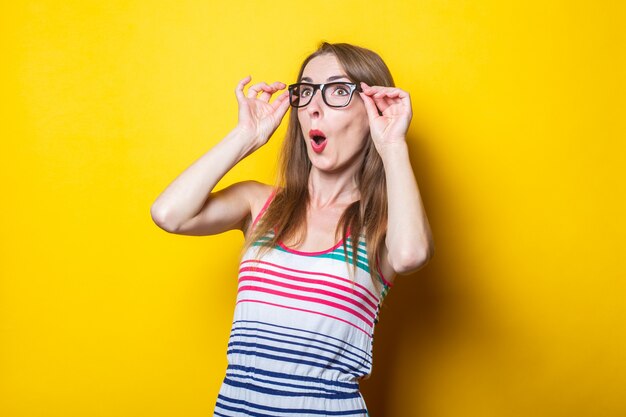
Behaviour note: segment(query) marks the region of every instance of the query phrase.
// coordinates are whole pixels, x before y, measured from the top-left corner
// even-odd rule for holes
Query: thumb
[[[235,90],[236,97],[239,102],[244,101],[245,96],[244,95],[243,90],[245,85],[246,85],[250,82],[251,78],[250,74],[243,79],[239,82]]]
[[[366,111],[368,115],[370,122],[374,120],[375,118],[379,116],[379,112],[372,98],[363,93],[359,92],[359,94],[363,100],[365,105]]]
[[[285,114],[290,106],[290,103],[289,96],[288,92],[285,92],[279,96],[275,101],[273,105],[275,112],[281,115],[281,117]]]

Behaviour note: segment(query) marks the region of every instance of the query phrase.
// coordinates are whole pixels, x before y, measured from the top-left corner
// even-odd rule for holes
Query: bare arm
[[[219,180],[237,163],[250,153],[250,139],[243,133],[235,129],[184,171],[161,193],[151,207],[151,214],[154,221],[161,228],[172,233],[202,235],[218,233],[238,227],[249,212],[250,205],[246,198],[246,186],[234,185],[216,193],[212,191]]]
[[[398,88],[390,87],[370,87],[363,83],[363,93],[359,93],[364,100],[370,123],[370,131],[376,148],[383,162],[386,176],[388,200],[388,221],[385,245],[381,254],[381,266],[383,275],[408,274],[422,267],[434,253],[434,247],[431,230],[425,213],[417,184],[410,162],[405,138],[412,115],[409,93]]]
[[[383,267],[383,272],[389,274],[389,270],[385,266],[385,261],[396,274],[408,274],[419,269],[433,256],[434,248],[430,226],[426,216],[416,180],[410,162],[406,142],[384,148],[381,155],[384,164],[387,183],[388,205],[388,221],[386,243],[382,253]]]
[[[219,181],[233,166],[266,143],[278,126],[289,106],[286,93],[280,94],[270,105],[269,98],[278,90],[284,88],[284,83],[276,82],[270,86],[265,83],[254,84],[248,91],[247,98],[243,92],[243,87],[250,81],[248,76],[240,82],[235,90],[239,106],[239,123],[225,138],[203,155],[184,171],[160,194],[151,207],[151,216],[158,226],[171,233],[195,235],[214,234],[241,227],[250,213],[251,201],[257,197],[260,184],[251,181],[236,184],[219,192],[213,192],[214,187]],[[261,96],[257,99],[257,94],[262,90]]]

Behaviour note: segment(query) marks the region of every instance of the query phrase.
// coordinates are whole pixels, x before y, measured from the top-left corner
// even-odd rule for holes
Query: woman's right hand
[[[251,81],[251,75],[240,81],[235,91],[239,107],[237,129],[253,138],[255,142],[254,150],[266,143],[280,124],[289,107],[289,92],[285,91],[276,97],[272,103],[269,103],[270,98],[278,91],[283,89],[287,86],[281,82],[274,82],[272,85],[262,82],[252,85],[248,90],[247,95],[244,95],[243,89]],[[257,97],[260,91],[261,95]]]

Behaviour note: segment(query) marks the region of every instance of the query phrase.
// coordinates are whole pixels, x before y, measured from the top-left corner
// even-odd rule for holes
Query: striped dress
[[[263,241],[271,238],[271,233],[253,244],[242,258],[239,271],[237,299],[227,353],[228,367],[215,404],[214,416],[225,417],[245,416],[270,417],[368,416],[366,405],[359,389],[358,381],[369,377],[372,370],[373,334],[381,303],[391,285],[378,271],[379,286],[374,286],[370,275],[365,242],[362,236],[358,245],[358,266],[355,273],[346,265],[343,241],[328,250],[317,252],[304,252],[290,249],[281,243],[258,258],[255,250]],[[256,224],[270,202],[270,197],[252,226]],[[351,255],[351,242],[348,236],[348,248]]]

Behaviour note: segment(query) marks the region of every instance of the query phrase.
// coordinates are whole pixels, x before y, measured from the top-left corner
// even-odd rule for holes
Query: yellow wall
[[[169,235],[156,227],[149,216],[150,204],[172,179],[235,126],[237,112],[234,89],[239,79],[293,82],[299,62],[323,40],[360,44],[378,51],[389,64],[397,83],[412,94],[414,113],[410,134],[413,163],[434,235],[436,258],[414,276],[399,277],[386,302],[376,334],[374,373],[361,387],[373,417],[626,416],[625,198],[624,172],[617,169],[626,160],[623,11],[610,1],[358,1],[41,1],[0,5],[2,105],[0,167],[2,182],[0,233],[0,415],[9,417],[210,416],[226,365],[225,354],[235,297],[239,233],[200,238]],[[269,145],[233,169],[220,186],[251,177],[270,182],[285,122]]]

